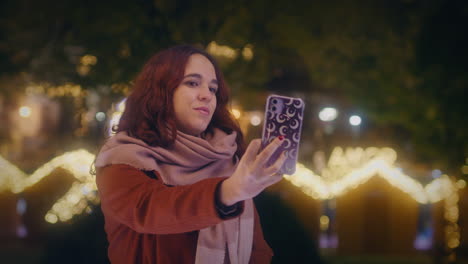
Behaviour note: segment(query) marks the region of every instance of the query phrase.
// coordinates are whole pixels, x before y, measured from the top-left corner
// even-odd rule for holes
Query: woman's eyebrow
[[[202,79],[202,76],[200,74],[194,73],[190,73],[192,74],[188,74],[183,77],[185,78],[189,77],[193,77],[197,78]]]
[[[196,73],[190,73],[192,74],[188,74],[184,76],[184,79],[190,77],[194,77],[200,79],[202,79],[202,76],[200,74]],[[210,83],[218,85],[218,81],[216,79],[212,79],[210,82]]]

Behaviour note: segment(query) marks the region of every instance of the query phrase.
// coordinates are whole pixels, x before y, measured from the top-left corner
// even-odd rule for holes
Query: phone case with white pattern
[[[262,149],[266,147],[272,140],[279,136],[284,136],[284,143],[275,152],[267,163],[268,166],[274,163],[283,151],[286,151],[287,158],[279,172],[283,174],[291,174],[295,173],[300,141],[303,120],[304,104],[303,100],[299,98],[289,97],[277,95],[270,95],[267,99],[265,111],[265,115],[262,136]]]

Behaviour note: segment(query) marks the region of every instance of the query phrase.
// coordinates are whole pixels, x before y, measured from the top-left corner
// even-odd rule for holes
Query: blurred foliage
[[[219,59],[235,97],[247,109],[258,108],[258,99],[268,92],[299,93],[307,97],[313,94],[325,94],[359,107],[375,125],[375,129],[386,130],[402,145],[409,145],[421,159],[452,173],[460,175],[459,169],[468,155],[468,149],[465,138],[468,133],[466,118],[467,56],[468,36],[465,31],[468,11],[468,4],[461,0],[448,1],[438,0],[364,0],[296,1],[292,4],[283,0],[233,1],[173,1],[167,0],[107,1],[9,0],[0,3],[0,91],[7,95],[13,90],[11,80],[21,79],[27,81],[58,83],[70,82],[79,83],[84,87],[102,92],[113,84],[130,82],[148,57],[156,51],[175,44],[190,43],[205,47],[212,41],[240,50],[248,44],[253,46],[254,55],[252,60],[245,60],[240,56],[233,60]],[[78,74],[79,58],[86,54],[97,56],[97,62],[86,76]]]

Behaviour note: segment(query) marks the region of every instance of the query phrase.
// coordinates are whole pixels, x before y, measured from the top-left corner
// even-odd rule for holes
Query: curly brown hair
[[[174,142],[177,135],[176,130],[174,109],[173,102],[173,95],[175,90],[183,80],[186,65],[190,56],[194,54],[200,54],[204,56],[213,64],[218,82],[218,90],[216,94],[217,104],[211,121],[202,136],[206,136],[207,133],[213,133],[213,128],[218,128],[227,133],[237,132],[236,142],[238,147],[235,156],[240,158],[243,154],[245,150],[245,144],[243,135],[238,124],[228,109],[228,105],[230,94],[222,73],[217,63],[212,56],[205,51],[189,45],[180,45],[159,52],[150,58],[136,78],[131,94],[127,97],[125,110],[121,118],[118,126],[115,132],[126,131],[131,136],[142,140],[151,146],[170,147]]]

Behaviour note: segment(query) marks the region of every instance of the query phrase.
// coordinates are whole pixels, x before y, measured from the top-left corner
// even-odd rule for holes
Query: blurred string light
[[[125,96],[129,94],[131,86],[130,84],[126,83],[115,83],[111,85],[111,88],[112,92],[117,93],[119,93],[125,95]]]
[[[446,244],[450,251],[456,248],[460,245],[460,228],[458,224],[459,214],[459,209],[458,205],[459,197],[458,192],[454,191],[449,196],[444,203],[445,208],[444,213],[444,217],[447,223],[445,227],[445,234]],[[449,253],[451,253],[451,258],[455,256],[453,251]]]
[[[244,59],[250,61],[253,57],[254,53],[253,52],[253,46],[251,44],[247,44],[242,50],[242,55]]]
[[[96,56],[92,55],[88,55],[90,54],[86,55],[85,55],[80,58],[80,64],[85,65],[95,65],[97,63],[97,59]]]
[[[425,186],[403,173],[401,169],[394,167],[393,164],[396,158],[389,149],[378,152],[375,147],[369,151],[347,149],[349,150],[345,154],[341,148],[336,148],[332,153],[328,166],[329,173],[335,177],[323,177],[316,174],[298,162],[296,173],[292,175],[286,175],[283,177],[298,187],[306,194],[315,199],[325,200],[335,198],[344,194],[364,183],[374,176],[380,176],[393,186],[410,195],[413,199],[422,204],[434,203],[444,200],[444,217],[447,223],[444,232],[445,233],[446,245],[454,257],[454,249],[458,247],[460,243],[460,229],[457,223],[459,218],[458,195],[458,190],[467,186],[465,180],[459,180],[455,183],[445,174],[440,176]],[[321,217],[320,222],[322,228],[326,228],[326,219]],[[366,152],[375,154],[371,156],[364,156]],[[358,164],[362,165],[358,168],[354,167]],[[337,174],[341,174],[341,177],[336,177]],[[346,168],[349,170],[342,170]]]
[[[462,189],[466,187],[466,181],[462,179],[461,179],[457,181],[456,184],[459,189]]]
[[[320,218],[320,229],[323,231],[328,230],[330,221],[328,216],[324,215],[323,214]]]
[[[462,166],[461,169],[462,174],[467,175],[468,175],[468,158],[466,158],[465,163],[466,164]]]
[[[468,165],[463,165],[461,170],[464,175],[467,175],[468,173]]]
[[[286,179],[295,185],[301,188],[303,192],[316,199],[333,199],[346,193],[364,183],[374,176],[380,176],[392,185],[409,195],[418,202],[424,204],[437,202],[449,197],[456,187],[447,175],[443,175],[424,186],[420,183],[393,166],[393,161],[395,160],[394,151],[388,148],[382,149],[373,156],[365,158],[366,153],[372,153],[379,149],[374,148],[370,148],[370,151],[354,151],[348,148],[349,151],[343,152],[342,148],[337,147],[333,152],[327,167],[323,170],[328,175],[323,177],[316,174],[299,163],[295,174],[291,175],[285,175]],[[363,164],[358,167],[355,166],[358,164]],[[359,159],[362,163],[358,163]]]
[[[213,41],[209,43],[207,47],[207,51],[211,54],[218,57],[225,57],[225,58],[233,60],[234,59],[238,56],[238,52],[234,49],[228,46],[224,45],[220,45],[218,44],[214,41]]]
[[[83,56],[80,59],[80,63],[76,66],[76,70],[77,72],[80,76],[84,76],[88,75],[90,71],[92,66],[96,65],[97,61],[97,60],[96,56],[88,54]]]
[[[46,83],[42,84],[32,84],[27,87],[25,91],[27,95],[45,95],[51,98],[60,97],[64,97],[68,96],[76,98],[82,98],[86,97],[87,93],[80,85],[74,84],[67,84],[56,86]]]
[[[77,151],[68,152],[53,159],[39,168],[31,175],[26,174],[6,160],[0,156],[0,166],[2,169],[0,172],[0,192],[5,191],[10,191],[14,193],[20,193],[25,189],[34,185],[57,168],[62,168],[68,170],[76,179],[72,186],[64,196],[58,199],[52,207],[47,213],[45,217],[46,221],[53,223],[59,221],[65,221],[69,220],[75,215],[80,214],[84,211],[89,211],[89,202],[95,203],[99,202],[96,192],[97,189],[94,178],[89,173],[89,168],[94,159],[94,155],[84,150],[75,150]]]
[[[237,58],[240,54],[244,60],[251,61],[254,55],[253,49],[253,45],[249,44],[246,44],[240,51],[229,46],[225,45],[220,45],[213,41],[208,44],[208,45],[206,49],[209,53],[215,56],[225,58],[229,60],[233,60]]]
[[[374,176],[380,176],[399,189],[408,194],[419,203],[434,203],[444,199],[444,216],[448,224],[445,230],[446,245],[450,250],[458,247],[460,243],[460,229],[457,223],[458,219],[458,189],[466,187],[466,181],[460,180],[454,184],[446,174],[435,179],[424,187],[418,182],[391,165],[396,158],[394,151],[390,149],[378,149],[374,148],[353,150],[349,148],[345,152],[340,148],[336,148],[328,164],[328,170],[339,169],[339,173],[345,173],[340,177],[321,177],[298,162],[296,173],[289,176],[285,174],[285,178],[298,187],[305,193],[315,199],[325,200],[334,198],[344,194],[364,183]],[[0,191],[10,190],[14,193],[18,193],[35,184],[48,175],[56,168],[61,167],[71,172],[76,179],[72,186],[65,195],[58,199],[45,216],[45,220],[50,223],[56,223],[60,221],[68,221],[74,216],[84,212],[91,213],[90,203],[100,203],[97,194],[97,189],[94,179],[89,173],[89,167],[95,156],[84,150],[78,150],[69,152],[55,158],[35,171],[32,175],[28,176],[11,163],[0,157],[0,165],[3,169],[0,173]],[[321,228],[326,229],[329,224],[329,218],[322,216],[320,220]],[[342,168],[348,168],[350,171],[342,171]],[[359,168],[354,168],[359,164],[363,165]]]
[[[241,113],[240,110],[234,108],[234,109],[231,110],[231,112],[236,119],[239,119],[241,117]]]
[[[322,176],[329,181],[336,180],[342,178],[346,174],[351,171],[362,168],[365,164],[372,160],[376,158],[383,160],[389,164],[393,164],[397,158],[397,153],[393,149],[389,148],[381,148],[369,147],[365,149],[361,148],[348,148],[344,149],[340,147],[335,147],[331,154],[326,167],[321,170]],[[401,168],[395,168],[398,172],[402,172]]]
[[[323,108],[319,113],[319,116],[320,120],[327,122],[328,122],[332,121],[336,119],[338,115],[338,112],[335,108],[331,107],[325,107],[327,108]]]

